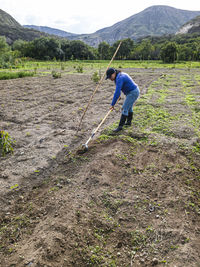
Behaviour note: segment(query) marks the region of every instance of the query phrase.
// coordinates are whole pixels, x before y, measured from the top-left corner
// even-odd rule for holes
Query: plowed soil
[[[4,81],[0,81],[0,128],[6,131],[15,139],[14,153],[0,158],[0,267],[21,266],[46,266],[50,267],[73,266],[187,266],[200,266],[200,222],[199,218],[200,160],[200,69],[187,70],[179,69],[123,69],[129,73],[140,87],[141,96],[134,108],[133,126],[123,129],[118,135],[113,135],[112,131],[120,117],[120,110],[124,97],[119,103],[89,145],[89,151],[80,155],[81,144],[85,143],[109,109],[115,85],[110,81],[104,81],[94,98],[81,124],[81,131],[76,131],[82,114],[96,85],[91,79],[90,74],[65,74],[59,79],[54,79],[50,76],[35,77]]]

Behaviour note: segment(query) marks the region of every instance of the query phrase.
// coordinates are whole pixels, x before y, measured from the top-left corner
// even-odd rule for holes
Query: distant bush
[[[8,133],[2,130],[1,132],[0,130],[0,155],[4,156],[8,153],[13,152],[13,145],[14,141]]]
[[[21,78],[25,77],[34,76],[34,72],[29,72],[22,71],[18,72],[0,72],[0,80],[5,80],[12,79]]]

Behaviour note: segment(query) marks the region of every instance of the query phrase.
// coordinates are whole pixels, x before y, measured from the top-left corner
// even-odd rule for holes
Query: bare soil
[[[46,266],[50,267],[81,266],[200,266],[199,182],[200,174],[198,123],[196,115],[200,109],[199,83],[195,75],[199,75],[199,69],[189,73],[185,70],[155,69],[125,69],[139,85],[141,92],[141,98],[135,106],[139,108],[144,106],[144,113],[135,112],[133,125],[114,137],[109,128],[120,118],[120,109],[123,99],[107,119],[103,127],[89,146],[89,150],[83,154],[77,153],[80,145],[86,142],[92,131],[99,123],[109,109],[115,85],[109,81],[105,81],[97,93],[84,118],[79,132],[76,131],[83,111],[96,85],[91,80],[91,74],[64,74],[61,79],[54,79],[50,76],[35,77],[4,81],[0,81],[0,119],[1,129],[7,131],[16,141],[13,154],[0,158],[0,267],[21,266]],[[145,130],[141,126],[145,111],[145,107],[163,107],[173,118],[170,122],[163,120],[165,124],[161,130],[152,125],[153,119],[160,123],[158,118],[149,118]],[[190,94],[195,95],[195,106],[189,102],[188,92],[180,81],[185,76],[190,82]],[[157,93],[148,94],[152,89],[156,92],[166,89],[164,102]]]

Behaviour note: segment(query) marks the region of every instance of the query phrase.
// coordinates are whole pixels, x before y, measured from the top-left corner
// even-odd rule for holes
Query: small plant
[[[13,146],[12,146],[14,142],[14,141],[8,133],[9,132],[6,132],[2,130],[1,132],[0,130],[0,155],[1,153],[4,157],[7,153],[12,153],[13,151]]]
[[[65,68],[64,64],[61,63],[61,70],[64,70]]]
[[[18,186],[20,185],[16,184],[12,186],[10,186],[11,191],[12,190],[16,190],[20,187]]]
[[[54,69],[52,72],[52,76],[54,79],[61,78],[61,73],[60,72],[56,72]]]
[[[97,70],[96,72],[94,72],[91,79],[92,79],[92,81],[97,83],[100,79],[100,75],[99,77]]]
[[[76,67],[77,72],[79,73],[83,73],[83,66],[79,65]]]

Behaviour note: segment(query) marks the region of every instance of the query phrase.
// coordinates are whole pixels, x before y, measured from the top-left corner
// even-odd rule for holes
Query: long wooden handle
[[[105,72],[103,76],[102,75],[101,79],[93,92],[85,109],[80,120],[79,126],[78,127],[78,131],[79,129],[85,114],[94,96],[101,84],[105,77],[106,73],[107,72]],[[121,40],[110,62],[108,65],[106,70],[107,71],[115,57],[121,45],[122,41]]]
[[[105,116],[101,122],[98,126],[93,133],[94,134],[97,132],[106,119],[113,110],[114,109],[110,109]]]
[[[114,109],[114,107],[111,109],[110,109],[102,120],[101,122],[95,130],[94,129],[93,136],[95,135],[95,134],[99,129],[109,115]],[[119,97],[116,103],[117,104],[121,98],[122,97]]]

